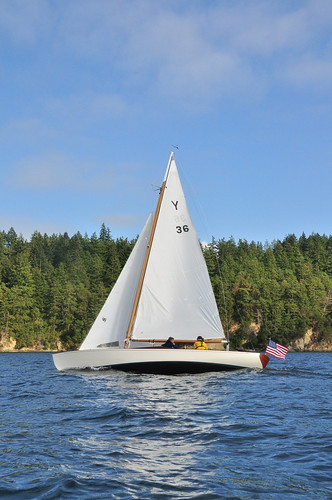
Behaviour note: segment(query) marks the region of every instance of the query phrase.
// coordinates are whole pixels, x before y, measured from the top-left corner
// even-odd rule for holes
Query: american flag
[[[286,354],[288,350],[289,349],[282,345],[271,340],[270,339],[268,345],[266,349],[266,354],[269,354],[277,358],[281,359],[285,359]]]

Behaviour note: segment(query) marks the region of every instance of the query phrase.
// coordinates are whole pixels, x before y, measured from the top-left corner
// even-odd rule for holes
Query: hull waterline
[[[143,348],[144,349],[96,349],[65,352],[53,354],[53,360],[57,370],[84,369],[111,369],[147,373],[198,373],[212,371],[228,371],[246,368],[253,369],[264,369],[269,360],[265,354],[230,351],[199,350]]]

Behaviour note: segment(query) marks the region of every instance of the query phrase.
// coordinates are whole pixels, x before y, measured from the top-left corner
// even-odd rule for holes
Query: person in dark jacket
[[[163,348],[170,348],[177,349],[178,347],[175,343],[173,337],[169,337],[167,341],[163,344],[162,345]]]

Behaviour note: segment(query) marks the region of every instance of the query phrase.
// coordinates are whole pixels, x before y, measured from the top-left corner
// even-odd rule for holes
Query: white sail
[[[171,155],[168,169],[165,177],[166,185],[146,270],[135,320],[131,337],[132,340],[163,339],[172,336],[176,339],[192,340],[201,334],[205,339],[224,338],[224,335],[208,273],[198,238],[190,216],[174,159]]]
[[[220,339],[224,336],[205,262],[196,233],[190,217],[174,160],[171,154],[166,174],[161,190],[154,219],[150,216],[125,266],[79,351],[54,353],[53,358],[56,368],[60,370],[94,368],[108,368],[147,373],[193,373],[207,371],[253,368],[264,369],[270,359],[265,354],[212,350],[178,349],[162,349],[146,346],[145,342],[157,339],[165,339],[172,335],[176,340],[185,340],[192,341],[200,334],[206,339]],[[132,348],[135,340],[140,341],[139,348]],[[133,342],[126,342],[129,338]]]
[[[123,342],[125,338],[137,287],[145,255],[152,224],[153,217],[151,213],[148,219],[135,246],[130,255],[119,277],[80,348],[80,350],[93,349],[99,347],[109,346],[114,347],[123,347]]]

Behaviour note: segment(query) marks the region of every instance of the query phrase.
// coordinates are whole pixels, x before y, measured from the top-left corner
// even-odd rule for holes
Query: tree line
[[[67,349],[77,348],[82,342],[123,267],[136,241],[125,238],[113,239],[109,228],[102,224],[99,235],[94,233],[91,237],[77,233],[71,237],[67,234],[43,235],[36,231],[28,241],[12,229],[0,232],[0,343],[15,338],[17,348],[31,347],[43,349],[55,349],[60,346]],[[203,249],[221,319],[231,341],[231,347],[261,349],[265,347],[270,337],[286,345],[298,338],[302,338],[309,328],[314,331],[317,341],[332,341],[332,236],[314,234],[307,236],[303,234],[300,238],[290,234],[283,240],[265,244],[229,239],[214,240]]]

